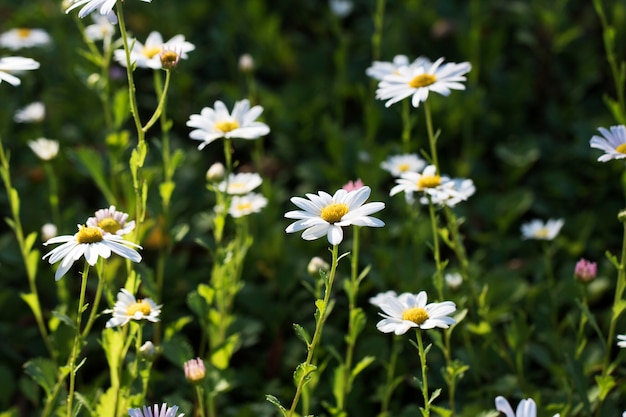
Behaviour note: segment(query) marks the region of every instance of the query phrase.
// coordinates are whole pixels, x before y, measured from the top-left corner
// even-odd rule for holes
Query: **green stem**
[[[434,134],[433,130],[431,113],[428,101],[423,102],[425,114],[426,124],[429,142],[430,148],[430,156],[432,163],[436,168],[436,172],[439,173],[440,170],[439,167],[436,144],[437,139]]]
[[[171,71],[166,69],[166,77],[164,86],[160,94],[159,104],[158,105],[150,119],[142,129],[144,133],[148,131],[156,122],[159,118],[164,110],[166,101],[167,93],[169,86],[171,75]]]
[[[425,408],[421,409],[423,417],[428,417],[430,414],[430,406],[428,390],[427,374],[426,353],[424,349],[422,338],[421,329],[417,329],[416,331],[418,347],[421,368],[422,378],[421,384],[423,399],[424,397],[424,407]]]
[[[410,110],[411,109],[410,100],[402,100],[402,119],[403,123],[402,138],[402,142],[403,152],[407,153],[410,152],[410,145],[412,125]]]
[[[401,347],[400,338],[394,335],[393,339],[389,362],[387,366],[386,378],[386,382],[382,399],[380,417],[386,417],[389,413],[389,406],[394,389],[396,385],[394,381],[395,377],[395,370],[398,357]]]
[[[429,214],[431,223],[431,227],[433,236],[433,253],[436,266],[436,278],[434,283],[437,290],[439,299],[442,300],[443,298],[444,276],[443,278],[443,266],[440,258],[440,254],[439,237],[437,223],[437,218],[435,210],[435,206],[429,196]]]
[[[195,384],[195,388],[197,399],[199,410],[200,417],[206,417],[206,414],[204,400],[204,394],[202,386],[198,383],[199,384]]]

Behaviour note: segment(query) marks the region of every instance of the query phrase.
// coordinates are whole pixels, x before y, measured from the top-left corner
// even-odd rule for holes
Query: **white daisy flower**
[[[466,200],[475,193],[476,189],[472,180],[470,179],[451,179],[453,193],[450,194],[446,193],[441,193],[431,196],[430,202],[437,205],[445,205],[449,207],[453,207],[460,202]],[[430,203],[427,197],[422,197],[419,203],[426,205]]]
[[[626,348],[626,334],[622,334],[624,335],[617,335],[618,342],[617,343],[618,347],[622,348]]]
[[[239,173],[237,174],[230,174],[228,180],[221,181],[218,185],[218,189],[223,192],[225,191],[231,195],[239,195],[246,194],[252,191],[262,184],[262,177],[257,173]]]
[[[521,231],[523,239],[552,240],[557,236],[564,224],[564,219],[550,219],[545,223],[539,219],[535,219],[527,223],[526,223],[521,226]]]
[[[178,411],[178,406],[167,407],[167,403],[163,403],[161,408],[159,411],[159,407],[156,403],[152,408],[144,406],[143,409],[139,408],[129,409],[128,412],[130,417],[182,417],[185,415],[182,413],[177,416],[176,414]]]
[[[385,161],[381,162],[380,167],[390,173],[395,177],[398,177],[405,172],[419,172],[426,166],[426,162],[416,154],[412,153],[413,154],[403,154],[390,156]]]
[[[121,236],[128,234],[135,228],[135,220],[127,222],[129,215],[121,211],[117,211],[115,206],[111,205],[110,207],[96,211],[94,217],[89,217],[86,223],[87,227],[99,227],[106,234],[113,234]]]
[[[161,53],[165,50],[175,51],[179,59],[188,59],[187,53],[195,49],[196,46],[186,41],[184,35],[179,34],[164,42],[161,33],[154,31],[149,34],[144,44],[135,39],[130,55],[130,59],[131,63],[136,63],[136,66],[141,68],[162,69]],[[114,59],[123,66],[126,67],[126,53],[124,49],[119,49],[114,52]],[[132,39],[129,44],[133,42]]]
[[[405,66],[420,67],[432,65],[431,61],[424,57],[419,57],[410,64],[408,57],[404,55],[396,55],[392,62],[376,61],[373,62],[372,66],[366,69],[366,74],[370,77],[375,79],[381,81],[388,75],[397,74],[398,69]]]
[[[374,297],[370,297],[369,300],[370,304],[374,305],[374,306],[378,307],[389,297],[393,297],[393,298],[397,297],[397,293],[393,290],[389,290],[389,291],[379,293],[375,296]]]
[[[75,261],[84,256],[86,261],[92,266],[97,262],[98,257],[109,258],[112,252],[117,254],[134,262],[140,262],[142,258],[136,250],[129,247],[141,248],[140,246],[122,239],[119,235],[105,234],[100,228],[78,225],[79,230],[76,234],[59,236],[50,239],[43,244],[63,243],[42,257],[42,259],[48,258],[49,263],[51,264],[61,261],[60,265],[55,274],[55,279],[59,280],[67,273]]]
[[[110,42],[115,32],[115,28],[114,23],[116,23],[117,19],[114,13],[113,13],[108,16],[99,14],[92,14],[92,18],[94,23],[85,27],[85,36],[92,41],[96,41],[103,40]],[[113,18],[113,22],[111,21]]]
[[[456,306],[454,302],[448,301],[427,304],[427,295],[425,291],[422,291],[416,295],[405,293],[397,297],[389,296],[384,299],[379,306],[385,313],[378,313],[384,318],[377,323],[377,329],[384,333],[394,333],[398,335],[406,333],[410,328],[431,329],[436,327],[441,328],[447,328],[457,322],[448,315],[456,311]]]
[[[401,174],[400,178],[394,180],[397,184],[390,190],[390,196],[394,196],[400,192],[405,192],[411,201],[413,192],[421,192],[434,201],[439,201],[448,199],[454,197],[463,199],[463,195],[455,191],[455,183],[448,176],[441,176],[436,173],[436,167],[433,165],[428,165],[421,173],[408,171]]]
[[[590,146],[593,148],[599,149],[606,152],[598,158],[598,162],[606,162],[613,159],[621,159],[626,158],[626,127],[623,125],[610,126],[610,130],[603,128],[598,129],[603,136],[594,135],[590,141]]]
[[[67,13],[81,6],[83,6],[77,15],[81,18],[83,18],[97,9],[99,9],[99,13],[102,15],[109,15],[113,9],[117,1],[118,0],[75,0],[73,4],[66,10],[66,14]],[[146,2],[151,2],[151,0],[140,0]]]
[[[412,95],[412,107],[418,107],[420,102],[427,100],[430,90],[445,96],[450,95],[450,90],[464,90],[465,86],[461,82],[467,80],[463,75],[470,71],[471,66],[467,61],[459,64],[449,63],[442,65],[443,59],[442,57],[430,65],[417,66],[417,65],[399,67],[396,72],[385,76],[379,84],[376,94],[376,99],[387,100],[384,106],[388,107]]]
[[[17,86],[21,84],[20,79],[10,73],[38,69],[40,65],[38,62],[30,58],[13,56],[9,57],[0,58],[0,82],[5,81],[14,86]]]
[[[15,28],[0,34],[0,47],[4,47],[13,50],[18,50],[23,48],[27,48],[48,45],[51,41],[51,37],[44,29]]]
[[[260,212],[267,204],[267,199],[259,193],[250,193],[245,195],[236,195],[232,197],[228,212],[233,218],[239,218],[254,213]]]
[[[49,160],[53,159],[57,156],[59,149],[59,142],[54,140],[43,138],[38,138],[40,139],[28,141],[28,145],[31,149],[40,159],[45,160]]]
[[[265,124],[255,120],[263,113],[263,108],[257,105],[250,108],[250,104],[249,100],[245,99],[235,103],[232,114],[229,113],[224,103],[219,100],[214,103],[214,108],[206,107],[202,109],[200,114],[192,114],[186,124],[187,126],[195,129],[190,132],[189,137],[194,140],[198,140],[202,142],[198,147],[199,151],[212,142],[220,138],[238,138],[252,140],[267,135],[270,131],[269,127]]]
[[[290,211],[286,213],[284,217],[297,220],[286,228],[287,234],[304,230],[301,237],[306,240],[314,240],[326,235],[329,242],[333,245],[339,244],[343,239],[343,232],[342,227],[351,225],[375,227],[381,227],[385,225],[384,221],[368,216],[381,210],[385,207],[384,203],[378,202],[363,204],[369,197],[372,190],[367,186],[365,186],[353,191],[337,190],[333,196],[320,190],[317,195],[313,194],[307,194],[308,200],[300,197],[293,197],[290,201],[303,210]]]
[[[22,108],[17,110],[13,118],[16,123],[31,123],[40,122],[44,120],[46,114],[45,105],[41,102],[33,102]]]
[[[141,299],[137,300],[127,289],[121,289],[117,296],[117,300],[112,310],[105,310],[104,313],[112,313],[112,318],[107,321],[106,326],[108,328],[122,326],[126,325],[131,320],[146,320],[158,323],[162,305],[157,305],[149,298]]]

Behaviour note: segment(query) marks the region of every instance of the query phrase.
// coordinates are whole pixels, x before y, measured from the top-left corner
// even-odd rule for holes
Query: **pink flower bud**
[[[589,261],[583,258],[582,258],[576,263],[574,275],[576,279],[586,282],[592,281],[596,277],[597,273],[597,263]]]

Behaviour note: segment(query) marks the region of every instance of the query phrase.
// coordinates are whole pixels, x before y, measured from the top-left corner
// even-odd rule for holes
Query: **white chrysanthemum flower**
[[[128,234],[135,228],[135,220],[127,222],[129,215],[121,211],[117,211],[115,206],[111,205],[110,207],[96,211],[94,217],[89,217],[86,223],[87,226],[92,227],[98,227],[103,230],[107,234],[113,234],[121,236]]]
[[[150,298],[146,298],[137,300],[127,289],[121,289],[117,296],[117,300],[112,310],[105,310],[104,313],[112,313],[112,318],[107,321],[106,326],[108,328],[122,326],[126,325],[131,320],[147,320],[153,322],[159,321],[159,317],[162,305],[157,305]]]
[[[417,192],[421,192],[434,201],[439,201],[448,199],[453,197],[461,199],[465,197],[455,190],[455,182],[446,176],[441,176],[436,173],[436,167],[433,165],[428,165],[421,173],[408,171],[401,174],[400,178],[396,179],[396,185],[390,190],[390,196],[394,196],[400,192],[405,192],[409,198],[409,201],[412,201],[412,193]]]
[[[129,246],[142,249],[140,246],[122,239],[121,236],[103,233],[101,229],[96,227],[87,227],[78,225],[79,230],[76,234],[59,236],[50,239],[43,244],[64,243],[43,256],[43,259],[49,258],[48,261],[51,264],[61,261],[60,265],[55,274],[55,279],[59,280],[67,273],[75,261],[84,256],[89,265],[95,265],[99,257],[105,258],[109,258],[112,252],[117,254],[134,262],[140,262],[142,258],[140,254],[134,249]]]
[[[218,185],[218,189],[223,192],[225,191],[231,195],[240,195],[249,193],[262,184],[262,177],[257,173],[240,173],[236,174],[230,174],[228,180],[221,181]]]
[[[564,219],[550,219],[545,223],[539,219],[535,219],[527,223],[526,223],[521,226],[521,231],[523,239],[552,240],[557,236],[564,224]]]
[[[618,347],[622,348],[626,348],[626,334],[622,334],[624,335],[617,335],[618,342],[617,343]]]
[[[51,41],[51,37],[44,29],[14,28],[0,34],[0,47],[4,47],[13,50],[18,50],[23,48],[27,48],[48,45]]]
[[[314,240],[326,235],[331,245],[338,245],[343,239],[343,232],[342,227],[351,225],[375,227],[382,227],[386,224],[379,219],[370,217],[370,214],[376,213],[385,207],[384,203],[378,202],[363,204],[370,196],[371,190],[367,185],[349,192],[340,188],[333,196],[320,190],[317,194],[307,194],[308,200],[300,197],[293,197],[290,201],[303,210],[290,211],[286,213],[284,217],[298,220],[287,227],[286,232],[291,233],[303,230],[302,238],[306,240]]]
[[[28,141],[28,145],[31,149],[40,159],[45,160],[49,160],[53,159],[58,155],[59,147],[59,142],[54,140],[43,138],[38,138],[40,139]]]
[[[412,153],[413,154],[403,154],[390,156],[380,164],[381,168],[391,173],[395,177],[399,177],[405,172],[419,172],[426,166],[426,162],[416,154]]]
[[[590,141],[590,146],[593,148],[599,149],[606,152],[598,158],[598,162],[606,162],[613,159],[621,159],[626,158],[626,127],[623,125],[610,126],[610,130],[603,128],[598,129],[603,136],[594,135]]]
[[[260,212],[267,204],[267,199],[259,193],[249,193],[245,195],[237,195],[233,196],[229,206],[228,213],[235,218],[239,218],[254,213]]]
[[[182,417],[185,415],[182,413],[177,416],[176,414],[178,411],[178,406],[167,407],[167,403],[163,403],[161,408],[159,411],[159,407],[156,403],[152,408],[144,406],[143,409],[139,408],[129,409],[128,412],[130,417]]]
[[[354,6],[352,0],[329,0],[329,5],[331,10],[333,14],[340,18],[344,18],[348,16],[351,12]]]
[[[381,81],[387,76],[393,74],[397,74],[398,69],[405,66],[418,67],[428,67],[433,64],[429,59],[421,56],[419,57],[410,64],[408,57],[404,55],[396,55],[392,62],[376,61],[373,62],[372,66],[366,69],[366,74],[370,77],[375,79]]]
[[[110,42],[115,32],[115,28],[114,24],[118,21],[114,13],[110,15],[92,14],[93,24],[86,26],[85,31],[85,36],[92,41],[96,41],[103,40]]]
[[[198,140],[202,142],[198,147],[199,151],[207,145],[220,138],[238,138],[252,140],[267,135],[270,131],[269,127],[265,124],[255,120],[263,113],[263,108],[257,105],[250,108],[250,104],[249,100],[245,99],[235,103],[232,114],[229,113],[224,103],[218,100],[214,103],[214,108],[206,107],[202,109],[200,114],[192,114],[186,124],[187,126],[195,129],[190,132],[189,137],[194,140]]]
[[[81,18],[83,18],[97,9],[99,9],[99,13],[102,15],[109,15],[113,9],[117,1],[118,0],[75,0],[73,4],[66,10],[66,14],[79,7],[83,6],[77,15]],[[140,0],[146,2],[151,2],[151,0]]]
[[[21,84],[21,79],[10,73],[38,69],[40,65],[38,62],[30,58],[13,56],[11,57],[6,57],[0,58],[0,82],[5,81],[16,87]]]
[[[375,296],[369,298],[369,302],[376,307],[380,307],[381,304],[389,297],[393,297],[393,298],[397,297],[397,293],[393,290],[389,290],[389,291],[379,293]]]
[[[161,33],[154,31],[149,34],[144,44],[135,39],[130,54],[130,59],[131,63],[136,63],[136,66],[141,68],[162,69],[161,53],[165,50],[175,51],[179,59],[188,59],[187,53],[195,49],[196,46],[186,41],[184,35],[179,34],[164,42]],[[115,60],[123,66],[126,67],[126,53],[124,49],[119,49],[113,52]]]
[[[17,123],[31,123],[40,122],[44,120],[46,114],[45,105],[41,102],[33,102],[22,108],[18,109],[14,116],[14,121]]]
[[[396,297],[389,296],[384,299],[379,306],[385,313],[378,313],[384,318],[377,323],[377,329],[385,333],[394,333],[398,335],[406,333],[410,328],[431,329],[436,327],[443,328],[447,328],[457,322],[448,315],[456,311],[456,306],[454,302],[448,301],[427,304],[427,295],[425,291],[422,291],[416,295],[404,293]]]
[[[444,58],[440,58],[431,65],[417,66],[417,65],[399,67],[396,72],[385,76],[379,84],[376,94],[376,99],[387,100],[384,106],[388,107],[412,95],[412,105],[417,108],[420,102],[424,102],[428,97],[430,90],[445,96],[450,95],[450,90],[464,90],[465,86],[460,82],[467,81],[463,75],[471,70],[471,66],[467,61],[459,64],[449,63],[442,65]]]
[[[449,180],[453,183],[453,187],[451,187],[454,193],[441,193],[431,196],[430,202],[437,205],[445,205],[449,207],[453,207],[460,202],[466,200],[475,193],[476,189],[472,180],[470,179],[453,179]],[[426,205],[430,203],[427,197],[422,197],[419,203]]]

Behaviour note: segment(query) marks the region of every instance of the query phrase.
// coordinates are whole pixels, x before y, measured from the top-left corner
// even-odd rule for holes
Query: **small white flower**
[[[17,111],[14,116],[14,121],[18,123],[31,123],[40,122],[44,120],[46,114],[45,105],[41,102],[33,102],[22,108]]]
[[[539,219],[535,219],[527,223],[526,223],[521,226],[521,231],[523,239],[552,240],[557,236],[564,224],[564,219],[550,219],[545,223]]]
[[[47,223],[42,226],[41,230],[41,234],[42,240],[46,241],[52,238],[57,236],[58,233],[57,226],[51,223]]]
[[[351,12],[354,6],[352,0],[329,0],[330,8],[333,14],[340,18],[344,18],[348,16]]]
[[[470,179],[450,179],[453,185],[450,189],[453,193],[440,193],[436,195],[432,195],[430,202],[436,205],[445,205],[449,207],[453,207],[460,202],[466,200],[475,193],[476,189],[472,180]],[[425,205],[429,204],[428,198],[422,197],[419,202]]]
[[[382,81],[386,75],[397,74],[398,69],[405,66],[418,67],[428,66],[432,65],[431,61],[424,57],[419,57],[410,64],[408,57],[404,55],[396,55],[392,62],[376,61],[366,70],[366,74],[372,78]]]
[[[389,296],[384,299],[379,306],[385,313],[378,313],[384,318],[377,323],[377,329],[384,333],[394,333],[398,335],[406,333],[410,328],[428,329],[437,328],[447,328],[457,322],[448,315],[456,311],[456,306],[454,302],[448,301],[427,304],[427,295],[425,291],[422,291],[416,295],[405,293],[397,297]]]
[[[380,164],[381,168],[391,173],[394,177],[398,177],[405,172],[419,172],[426,166],[426,162],[416,154],[412,153],[413,154],[403,154],[391,156]]]
[[[175,51],[179,59],[188,59],[187,53],[195,49],[194,45],[186,41],[184,36],[180,34],[173,37],[166,42],[163,41],[163,36],[158,32],[154,31],[149,34],[144,44],[135,39],[130,55],[130,59],[131,63],[136,63],[136,66],[141,68],[162,69],[161,54],[163,50]],[[124,49],[119,49],[113,52],[115,60],[123,66],[126,67],[126,53]]]
[[[0,34],[0,47],[4,47],[13,50],[18,50],[23,48],[27,48],[40,46],[44,46],[50,43],[51,41],[50,35],[46,31],[42,29],[15,28]]]
[[[593,148],[599,149],[606,152],[598,158],[598,162],[606,162],[613,159],[621,159],[626,158],[626,127],[623,125],[610,126],[610,130],[603,128],[598,129],[603,136],[594,135],[590,141],[590,146]]]
[[[59,280],[67,273],[75,261],[84,256],[89,265],[95,265],[99,257],[105,258],[109,258],[112,252],[117,254],[134,262],[140,262],[142,258],[140,254],[135,250],[125,245],[141,248],[140,246],[122,239],[119,235],[104,234],[100,228],[94,227],[86,227],[78,225],[79,230],[76,234],[59,236],[50,239],[43,244],[63,243],[42,257],[42,259],[48,258],[49,263],[51,264],[61,261],[60,265],[55,274],[55,279]]]
[[[127,213],[116,210],[115,206],[111,205],[110,207],[96,211],[94,217],[89,217],[86,223],[87,227],[99,227],[106,234],[115,234],[121,236],[128,234],[135,228],[135,221],[126,222],[129,216]]]
[[[367,185],[349,192],[340,188],[333,196],[320,190],[317,194],[307,194],[308,200],[300,197],[291,197],[291,202],[303,210],[290,211],[286,213],[284,217],[297,220],[286,228],[287,234],[304,230],[302,238],[306,240],[314,240],[326,235],[329,242],[333,245],[339,244],[343,239],[343,232],[342,227],[351,225],[375,227],[381,227],[386,224],[379,219],[368,216],[381,210],[385,207],[384,203],[378,202],[363,204],[369,197],[371,190]]]
[[[114,306],[113,310],[105,310],[104,313],[112,313],[112,318],[107,321],[106,326],[108,328],[122,326],[126,325],[131,320],[147,320],[153,322],[159,321],[159,317],[162,305],[157,305],[149,298],[141,299],[137,300],[127,289],[121,289],[117,296],[117,300]]]
[[[200,114],[192,114],[186,124],[187,126],[195,129],[190,132],[189,137],[194,140],[198,140],[202,143],[197,147],[200,150],[217,139],[222,138],[230,139],[237,138],[252,140],[267,135],[270,131],[269,127],[265,124],[255,120],[263,113],[263,108],[257,105],[250,108],[250,104],[249,100],[245,99],[235,103],[232,114],[229,113],[224,103],[218,100],[214,103],[214,108],[206,107],[202,109]]]
[[[163,403],[161,408],[159,411],[159,407],[156,403],[152,408],[144,406],[143,409],[139,408],[129,409],[128,412],[130,417],[182,417],[185,415],[182,413],[177,416],[176,414],[178,411],[178,406],[167,407],[167,403]]]
[[[237,174],[230,174],[228,180],[223,181],[218,185],[218,189],[223,192],[225,191],[231,195],[237,195],[246,194],[252,191],[262,184],[262,177],[257,173],[239,173]]]
[[[378,307],[389,297],[393,297],[393,298],[397,297],[397,293],[393,290],[389,290],[389,291],[378,293],[376,296],[369,298],[370,305],[371,304],[375,306]]]
[[[89,25],[85,28],[85,36],[92,41],[96,41],[103,40],[110,42],[115,32],[115,28],[114,23],[118,20],[113,12],[112,14],[108,16],[99,14],[92,14],[93,24]],[[113,23],[111,20],[113,18]]]
[[[38,138],[40,139],[29,141],[28,145],[31,149],[40,159],[45,160],[49,160],[53,159],[57,156],[59,149],[59,142],[57,141],[44,138]]]
[[[400,178],[396,179],[396,185],[390,190],[390,196],[393,196],[403,191],[412,198],[412,192],[422,192],[433,201],[442,201],[454,197],[460,199],[464,199],[464,195],[455,190],[455,183],[448,176],[441,176],[436,173],[436,167],[433,165],[428,165],[421,173],[408,171],[401,174]]]
[[[228,212],[233,218],[239,218],[254,213],[260,212],[267,204],[267,199],[259,193],[249,193],[245,195],[236,195],[232,197]]]
[[[13,57],[6,57],[0,58],[0,82],[5,81],[16,87],[21,84],[20,79],[10,73],[38,69],[40,65],[38,62],[30,58],[11,56]]]
[[[254,71],[255,64],[254,60],[250,54],[246,53],[240,56],[238,63],[239,70],[244,73],[250,73]]]
[[[626,348],[626,334],[622,334],[624,335],[617,335],[618,342],[617,343],[618,347],[622,348]]]
[[[81,6],[83,6],[77,15],[81,18],[83,18],[94,11],[99,8],[99,13],[102,15],[109,15],[118,0],[75,0],[73,4],[66,10],[66,14],[67,13]],[[151,0],[140,0],[146,2],[151,2]]]
[[[396,72],[385,76],[379,84],[376,94],[376,99],[387,100],[384,106],[388,107],[412,95],[412,107],[418,107],[420,102],[426,101],[430,91],[446,96],[450,94],[451,90],[464,90],[465,86],[461,83],[467,80],[463,75],[471,70],[471,66],[468,62],[443,64],[443,57],[429,65],[419,66],[415,65],[399,67]]]

